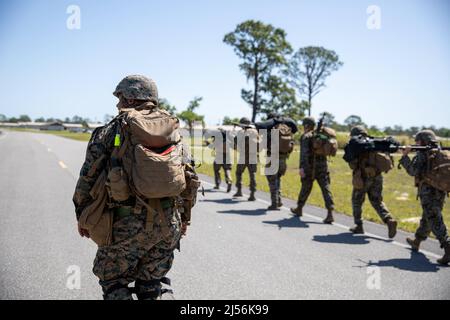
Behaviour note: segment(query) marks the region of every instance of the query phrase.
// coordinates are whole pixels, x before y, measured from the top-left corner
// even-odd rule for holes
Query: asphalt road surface
[[[428,240],[422,253],[413,253],[403,245],[406,233],[400,232],[395,241],[387,241],[385,227],[371,223],[366,224],[367,235],[353,236],[348,231],[352,219],[338,214],[336,225],[331,226],[320,224],[325,212],[319,208],[308,207],[303,220],[291,217],[286,208],[278,212],[266,212],[268,194],[258,193],[258,201],[252,203],[234,200],[222,190],[213,192],[210,178],[204,177],[205,196],[201,196],[193,214],[193,222],[176,255],[174,266],[169,275],[172,280],[176,299],[444,299],[450,298],[450,268],[438,266],[435,261],[442,253],[436,240]],[[84,159],[86,143],[44,134],[13,132],[3,132],[0,137],[0,299],[101,299],[101,291],[91,271],[96,246],[88,240],[80,238],[76,230],[75,216],[71,200],[78,173]],[[293,205],[293,201],[285,200],[286,207]]]

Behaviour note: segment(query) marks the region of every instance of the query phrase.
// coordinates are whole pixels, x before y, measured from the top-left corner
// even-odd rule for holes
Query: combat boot
[[[235,194],[234,193],[233,197],[242,197],[243,196],[242,192],[243,191],[239,188]]]
[[[254,193],[255,192],[251,192],[250,197],[249,196],[248,201],[256,201],[256,199]]]
[[[328,212],[327,216],[323,221],[324,224],[332,224],[334,221],[333,214],[333,210],[328,210]]]
[[[352,228],[350,228],[350,231],[354,234],[364,234],[364,232],[363,225],[361,224],[357,224]]]
[[[231,192],[232,186],[232,184],[228,184],[227,187],[227,193]]]
[[[103,289],[104,294],[103,295],[103,299],[106,300],[133,300],[132,295],[132,291],[126,286],[119,284],[107,289],[108,290]]]
[[[279,208],[283,207],[283,204],[280,197],[277,202],[277,207]]]
[[[280,210],[277,204],[273,204],[273,203],[266,209],[269,211],[278,211]]]
[[[419,251],[420,246],[421,242],[422,241],[416,238],[415,239],[407,238],[406,241],[411,247],[412,250],[415,251]]]
[[[215,190],[219,190],[220,189],[219,185],[215,185],[213,189]]]
[[[386,222],[388,229],[388,236],[391,240],[392,239],[396,236],[397,232],[397,221],[391,218],[388,218],[386,221]]]
[[[450,262],[450,244],[447,243],[444,247],[445,252],[444,256],[440,259],[437,260],[438,263],[442,265],[448,265]]]
[[[302,215],[302,207],[299,206],[295,208],[291,208],[290,210],[293,215],[298,217],[302,217],[303,213]]]

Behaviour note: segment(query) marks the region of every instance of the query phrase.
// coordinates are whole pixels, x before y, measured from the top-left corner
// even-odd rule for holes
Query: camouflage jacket
[[[322,172],[328,172],[328,167],[327,158],[324,156],[318,156],[314,154],[313,149],[313,142],[314,132],[310,131],[303,134],[300,139],[300,163],[299,165],[304,171],[307,176],[310,176],[316,173]]]
[[[78,219],[86,206],[89,205],[92,200],[90,192],[99,175],[106,167],[112,151],[114,147],[114,138],[120,124],[115,118],[108,124],[102,127],[95,129],[87,146],[86,157],[80,172],[80,176],[77,182],[73,198],[77,219]]]
[[[416,185],[418,186],[422,183],[423,176],[426,172],[428,167],[428,157],[426,152],[417,152],[416,156],[412,160],[407,156],[403,156],[400,160],[400,165],[404,167],[406,171],[410,176],[414,176],[416,179]]]

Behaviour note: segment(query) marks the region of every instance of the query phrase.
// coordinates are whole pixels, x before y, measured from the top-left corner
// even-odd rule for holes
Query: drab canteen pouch
[[[83,210],[79,220],[80,227],[89,231],[90,238],[100,247],[103,246],[110,245],[112,240],[112,233],[113,217],[111,211],[109,211],[106,205],[107,203],[107,193],[106,186],[107,174],[103,170],[90,192],[93,201]]]
[[[185,173],[186,187],[180,195],[180,197],[186,200],[195,201],[199,189],[201,185],[199,178],[195,172],[190,165],[186,165],[185,169]]]
[[[107,178],[106,184],[107,188],[110,198],[116,201],[121,202],[128,200],[130,196],[130,190],[129,185],[128,178],[122,167],[113,167],[109,172]]]

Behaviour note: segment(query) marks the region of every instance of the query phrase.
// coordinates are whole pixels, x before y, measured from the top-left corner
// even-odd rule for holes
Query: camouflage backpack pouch
[[[294,144],[292,131],[290,127],[288,125],[284,124],[280,124],[275,127],[275,128],[279,133],[279,152],[282,153],[290,153],[292,152],[294,148]]]
[[[336,156],[338,148],[338,143],[336,138],[337,136],[334,130],[330,128],[324,127],[320,131],[315,133],[313,139],[313,150],[315,155],[322,156]]]
[[[430,153],[429,158],[429,169],[425,175],[423,181],[428,184],[437,189],[446,192],[450,192],[450,152],[446,151],[438,150]]]

